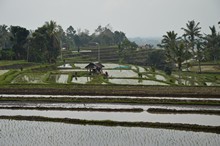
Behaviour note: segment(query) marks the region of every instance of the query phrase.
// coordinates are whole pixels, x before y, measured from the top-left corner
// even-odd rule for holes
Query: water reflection
[[[1,109],[0,111],[0,115],[6,115],[10,116],[14,115],[31,116],[41,116],[55,118],[71,118],[76,119],[97,120],[105,120],[120,121],[141,122],[139,121],[147,122],[151,122],[172,123],[179,123],[192,124],[205,125],[216,126],[220,126],[220,116],[212,115],[187,114],[153,114],[149,113],[146,111],[140,113],[136,113],[124,112],[123,113],[117,112],[103,112],[75,111],[54,111],[52,110],[48,111],[28,110],[15,110]]]
[[[191,132],[172,130],[160,129],[146,128],[142,128],[116,127],[94,126],[88,126],[58,123],[40,122],[19,121],[7,120],[0,120],[0,145],[42,145],[46,146],[57,145],[61,145],[70,146],[75,145],[79,146],[84,145],[92,145],[96,146],[113,145],[111,146],[117,145],[124,146],[133,145],[135,146],[142,145],[159,146],[157,145],[166,146],[179,145],[186,146],[193,145],[208,146],[206,145],[214,146],[218,146],[220,142],[220,136],[217,134],[198,132]]]

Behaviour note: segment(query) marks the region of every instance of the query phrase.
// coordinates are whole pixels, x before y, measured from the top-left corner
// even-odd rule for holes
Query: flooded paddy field
[[[145,80],[131,79],[108,79],[109,82],[115,84],[119,84],[124,85],[122,84],[127,85],[168,85],[168,84],[156,81],[150,80]]]
[[[172,76],[167,76],[164,72],[156,70],[157,71],[152,71],[148,68],[145,67],[126,64],[103,63],[104,66],[102,74],[103,73],[107,72],[109,79],[105,79],[104,78],[105,82],[98,82],[95,84],[106,84],[129,85],[149,85],[168,86],[172,85],[195,86],[219,86],[219,81],[214,78],[202,77],[196,77],[193,75],[184,75],[180,80],[178,76],[175,72]],[[20,83],[43,84],[49,84],[53,83],[60,84],[86,84],[92,81],[86,78],[93,76],[87,75],[89,71],[85,68],[89,63],[75,63],[73,64],[65,64],[58,66],[56,72],[51,74],[48,72],[44,74],[37,73],[33,72],[29,73],[21,73],[17,76],[13,78],[10,82],[18,84]],[[9,70],[0,70],[0,76],[4,76]],[[76,73],[80,74],[76,78],[72,78],[71,74],[75,74]],[[65,74],[69,74],[69,78],[67,75]]]
[[[91,81],[92,78],[90,77],[73,77],[71,82],[74,83],[82,84],[86,84],[86,83]]]
[[[66,103],[58,102],[60,103],[40,102],[33,102],[15,101],[1,101],[0,106],[0,107],[4,108],[5,107],[34,107],[59,108],[84,108],[103,109],[132,109],[137,108],[142,109],[145,111],[146,111],[151,108],[155,108],[159,109],[164,108],[162,109],[167,109],[186,110],[213,110],[220,111],[220,110],[219,106],[198,105],[170,105],[162,104],[148,105],[130,104],[122,104],[98,103]]]
[[[0,104],[1,109],[0,110],[0,116],[6,115],[9,116],[15,116],[19,115],[26,116],[41,116],[55,118],[70,118],[74,119],[97,120],[125,121],[136,122],[154,122],[175,123],[196,124],[201,125],[220,126],[220,115],[205,114],[199,113],[195,114],[191,113],[179,114],[163,114],[157,113],[157,114],[146,111],[151,108],[162,109],[189,110],[214,110],[220,113],[220,109],[219,106],[193,105],[150,105],[128,104],[92,103],[70,103],[72,102],[64,103],[60,102],[55,104],[53,101],[49,102],[44,102],[12,101],[2,101]],[[139,112],[111,112],[101,111],[104,109],[112,109],[116,110],[125,109],[143,109]],[[116,96],[94,96],[96,97],[90,96],[69,96],[75,98],[96,98],[94,97],[101,98],[129,98],[125,96],[120,97]],[[40,97],[49,98],[54,96],[48,95],[26,95],[20,96],[15,94],[14,97],[35,97],[35,98]],[[65,96],[58,95],[53,97],[61,98],[65,98]],[[81,108],[81,110],[73,109],[75,110],[68,110],[71,108]],[[9,95],[2,95],[2,97],[9,97],[13,97]],[[94,109],[97,111],[89,111],[89,109]],[[137,97],[136,98],[142,98],[149,98],[148,97]],[[155,97],[149,97],[150,99]],[[59,110],[60,107],[63,110]],[[135,97],[130,97],[131,98],[135,98]],[[48,108],[52,108],[51,110]],[[56,110],[53,108],[57,108]]]
[[[26,73],[28,74],[21,74],[15,78],[12,82],[13,83],[43,83],[45,78],[46,78],[47,75],[42,73],[32,74],[28,73],[30,74]]]
[[[149,97],[127,96],[96,96],[64,95],[29,95],[1,94],[0,98],[8,99],[0,102],[0,117],[3,117],[0,121],[0,145],[28,145],[32,144],[41,145],[170,145],[210,145],[214,146],[219,144],[220,140],[219,134],[212,134],[216,132],[209,130],[213,133],[205,133],[210,131],[200,129],[201,132],[192,132],[199,126],[213,129],[217,129],[217,133],[219,133],[220,121],[220,116],[215,114],[189,113],[154,113],[148,112],[148,109],[156,108],[157,109],[195,110],[211,110],[220,111],[219,106],[201,105],[188,105],[148,104],[137,104],[101,103],[94,103],[56,102],[52,101],[57,98],[64,99],[66,98],[73,99],[100,100],[105,99],[129,99],[136,100],[145,99],[164,100],[177,99],[183,101],[219,101],[219,98],[174,97]],[[121,127],[117,124],[121,122],[136,123],[146,122],[157,124],[171,124],[173,130],[167,130],[165,126],[157,126],[164,129],[145,128],[140,126]],[[90,121],[88,122],[97,121],[99,124],[77,123],[67,124],[63,123],[59,123],[61,121],[75,120]],[[113,127],[108,127],[101,124],[98,122],[104,122],[109,121],[114,123]],[[120,109],[135,109],[133,108],[144,109],[137,112],[120,111]],[[91,111],[87,110],[69,110],[69,108],[96,109]],[[49,99],[48,102],[38,101],[37,100],[39,98]],[[39,117],[46,118],[44,122],[33,117]],[[26,100],[14,101],[9,101],[14,98],[24,99]],[[34,121],[23,121],[25,117],[32,119]],[[21,119],[15,121],[12,117],[21,117]],[[117,111],[106,111],[102,109],[113,109]],[[180,131],[183,125],[187,131]],[[58,123],[56,123],[52,120],[58,118],[59,118]],[[49,109],[37,109],[47,107]],[[187,125],[192,127],[186,129]],[[7,121],[4,117],[9,117]],[[58,108],[64,108],[61,110]],[[193,126],[194,130],[191,129]]]
[[[149,145],[153,146],[155,145],[172,146],[181,145],[186,146],[193,145],[208,146],[206,145],[214,146],[218,146],[220,142],[220,137],[218,134],[199,132],[194,132],[173,130],[159,129],[148,128],[126,127],[119,127],[121,126],[113,127],[99,126],[83,125],[79,125],[59,123],[26,121],[4,120],[0,120],[0,145],[13,145],[17,146],[24,145],[42,145],[46,146],[55,145],[94,145],[98,146],[109,145],[119,145],[123,146],[132,145]]]
[[[106,120],[124,122],[122,121],[131,122],[149,122],[170,123],[176,123],[189,124],[193,124],[211,126],[220,126],[220,116],[216,115],[212,115],[192,114],[153,114],[146,112],[148,111],[140,112],[111,112],[89,111],[71,111],[65,110],[67,111],[51,110],[20,110],[4,109],[0,109],[0,116],[19,116],[17,115],[24,116],[37,116],[53,118],[68,118],[72,119],[91,120],[99,120],[101,121]]]
[[[84,98],[89,99],[87,98],[100,99],[149,99],[162,100],[169,99],[180,100],[184,100],[191,101],[189,100],[198,101],[220,101],[220,98],[207,98],[189,97],[151,97],[145,96],[147,97],[135,96],[99,96],[81,95],[28,95],[10,94],[0,94],[0,98],[23,98],[21,97],[29,98],[82,98],[82,99]],[[90,80],[90,78],[85,78],[85,80]]]
[[[2,75],[8,72],[10,70],[0,70],[0,75]]]
[[[68,79],[69,75],[67,74],[53,74],[55,75],[50,75],[49,80],[53,82],[59,83],[63,83],[63,84],[68,82]]]

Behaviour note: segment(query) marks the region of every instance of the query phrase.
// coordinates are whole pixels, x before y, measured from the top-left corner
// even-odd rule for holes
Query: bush
[[[164,71],[166,74],[166,75],[170,75],[169,76],[172,74],[172,69],[170,67],[166,67]]]

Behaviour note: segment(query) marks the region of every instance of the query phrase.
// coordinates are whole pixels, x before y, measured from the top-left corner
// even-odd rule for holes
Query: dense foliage
[[[104,26],[106,27],[98,26],[98,27],[93,34],[90,35],[88,30],[81,31],[80,29],[76,31],[72,26],[69,26],[65,32],[62,27],[55,22],[51,21],[47,22],[42,26],[33,31],[30,31],[25,28],[18,26],[11,26],[9,27],[5,25],[0,25],[0,60],[26,60],[30,62],[43,62],[54,63],[59,55],[60,55],[61,49],[74,50],[80,51],[80,48],[93,45],[108,46],[113,45],[111,46],[116,46],[120,44],[125,40],[129,41],[128,40],[124,32],[118,31],[113,32],[110,25]]]
[[[165,34],[160,45],[162,48],[155,51],[155,48],[146,46],[138,46],[136,43],[129,41],[124,32],[118,31],[113,31],[110,25],[104,26],[106,27],[98,26],[91,35],[88,30],[75,30],[73,26],[69,26],[65,32],[62,27],[53,21],[46,22],[43,26],[39,27],[35,31],[30,31],[25,28],[18,26],[12,26],[0,25],[0,60],[26,60],[30,62],[43,62],[54,63],[59,55],[61,55],[61,50],[65,48],[67,50],[75,50],[80,51],[81,47],[100,46],[118,46],[119,61],[123,63],[129,63],[152,66],[159,68],[170,68],[175,64],[180,72],[182,69],[183,63],[190,67],[190,60],[195,60],[199,66],[202,61],[213,61],[215,64],[220,58],[220,32],[218,32],[215,26],[210,27],[211,32],[208,34],[202,35],[200,24],[192,20],[187,23],[185,28],[181,28],[184,34],[180,36],[173,31],[170,31]],[[200,66],[198,72],[202,71]]]
[[[186,24],[186,28],[181,28],[184,32],[183,36],[178,37],[178,34],[173,31],[168,32],[164,35],[160,46],[165,49],[166,53],[167,62],[173,64],[171,63],[176,64],[179,71],[182,71],[182,64],[185,63],[189,68],[189,61],[193,61],[198,62],[199,69],[198,72],[201,72],[201,62],[204,61],[214,61],[215,64],[217,59],[218,60],[219,60],[220,52],[220,33],[216,32],[215,26],[211,27],[210,26],[211,34],[205,35],[203,36],[201,33],[201,27],[198,27],[200,23],[196,23],[193,19],[192,21],[190,21]]]

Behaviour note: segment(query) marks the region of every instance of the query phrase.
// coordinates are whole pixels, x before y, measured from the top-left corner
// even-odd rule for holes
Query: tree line
[[[11,26],[9,27],[5,25],[0,25],[0,60],[26,60],[30,62],[46,62],[51,63],[55,62],[57,58],[60,54],[61,49],[64,48],[69,50],[73,49],[77,49],[79,52],[81,47],[85,46],[96,45],[98,44],[107,46],[114,45],[118,45],[122,42],[128,40],[124,32],[120,31],[113,31],[110,25],[104,26],[106,27],[98,26],[98,27],[93,34],[90,35],[88,30],[81,31],[80,29],[76,30],[70,25],[65,32],[63,28],[54,21],[50,21],[45,23],[43,26],[37,28],[36,30],[32,31],[20,26]]]
[[[188,21],[188,22],[185,27],[181,28],[182,29],[184,33],[182,36],[178,36],[178,34],[177,33],[173,31],[169,31],[164,35],[160,45],[159,46],[165,49],[166,62],[170,64],[176,64],[179,71],[180,72],[182,71],[182,67],[183,63],[187,65],[187,69],[191,66],[190,61],[195,60],[198,64],[199,69],[198,72],[201,72],[201,62],[204,61],[213,61],[211,62],[216,63],[218,62],[216,61],[220,59],[220,32],[217,32],[216,27],[214,26],[210,26],[210,34],[202,34],[201,31],[200,23],[193,20],[192,21]],[[220,22],[217,23],[220,24]]]
[[[12,26],[0,25],[0,60],[26,60],[30,62],[44,62],[51,63],[55,62],[60,53],[62,48],[69,50],[75,49],[79,51],[81,47],[83,47],[100,44],[98,45],[112,46],[110,45],[118,46],[118,51],[120,59],[120,62],[129,63],[133,63],[136,54],[139,47],[135,42],[130,42],[123,31],[113,31],[110,25],[103,26],[98,26],[92,34],[90,35],[88,30],[76,30],[70,25],[64,32],[63,28],[54,21],[50,21],[33,31],[29,30],[20,26]],[[146,59],[146,63],[140,65],[149,65],[157,67],[161,69],[166,67],[172,69],[173,65],[177,65],[178,70],[182,71],[183,62],[189,69],[191,60],[197,61],[199,68],[199,72],[201,72],[201,61],[211,61],[215,63],[220,59],[220,32],[218,32],[216,26],[210,26],[210,34],[202,34],[201,31],[200,23],[193,20],[187,22],[185,27],[181,28],[184,35],[180,36],[174,31],[169,31],[164,35],[160,45],[157,45],[163,48],[159,50],[151,49],[145,57]],[[140,53],[141,49],[139,49]]]

